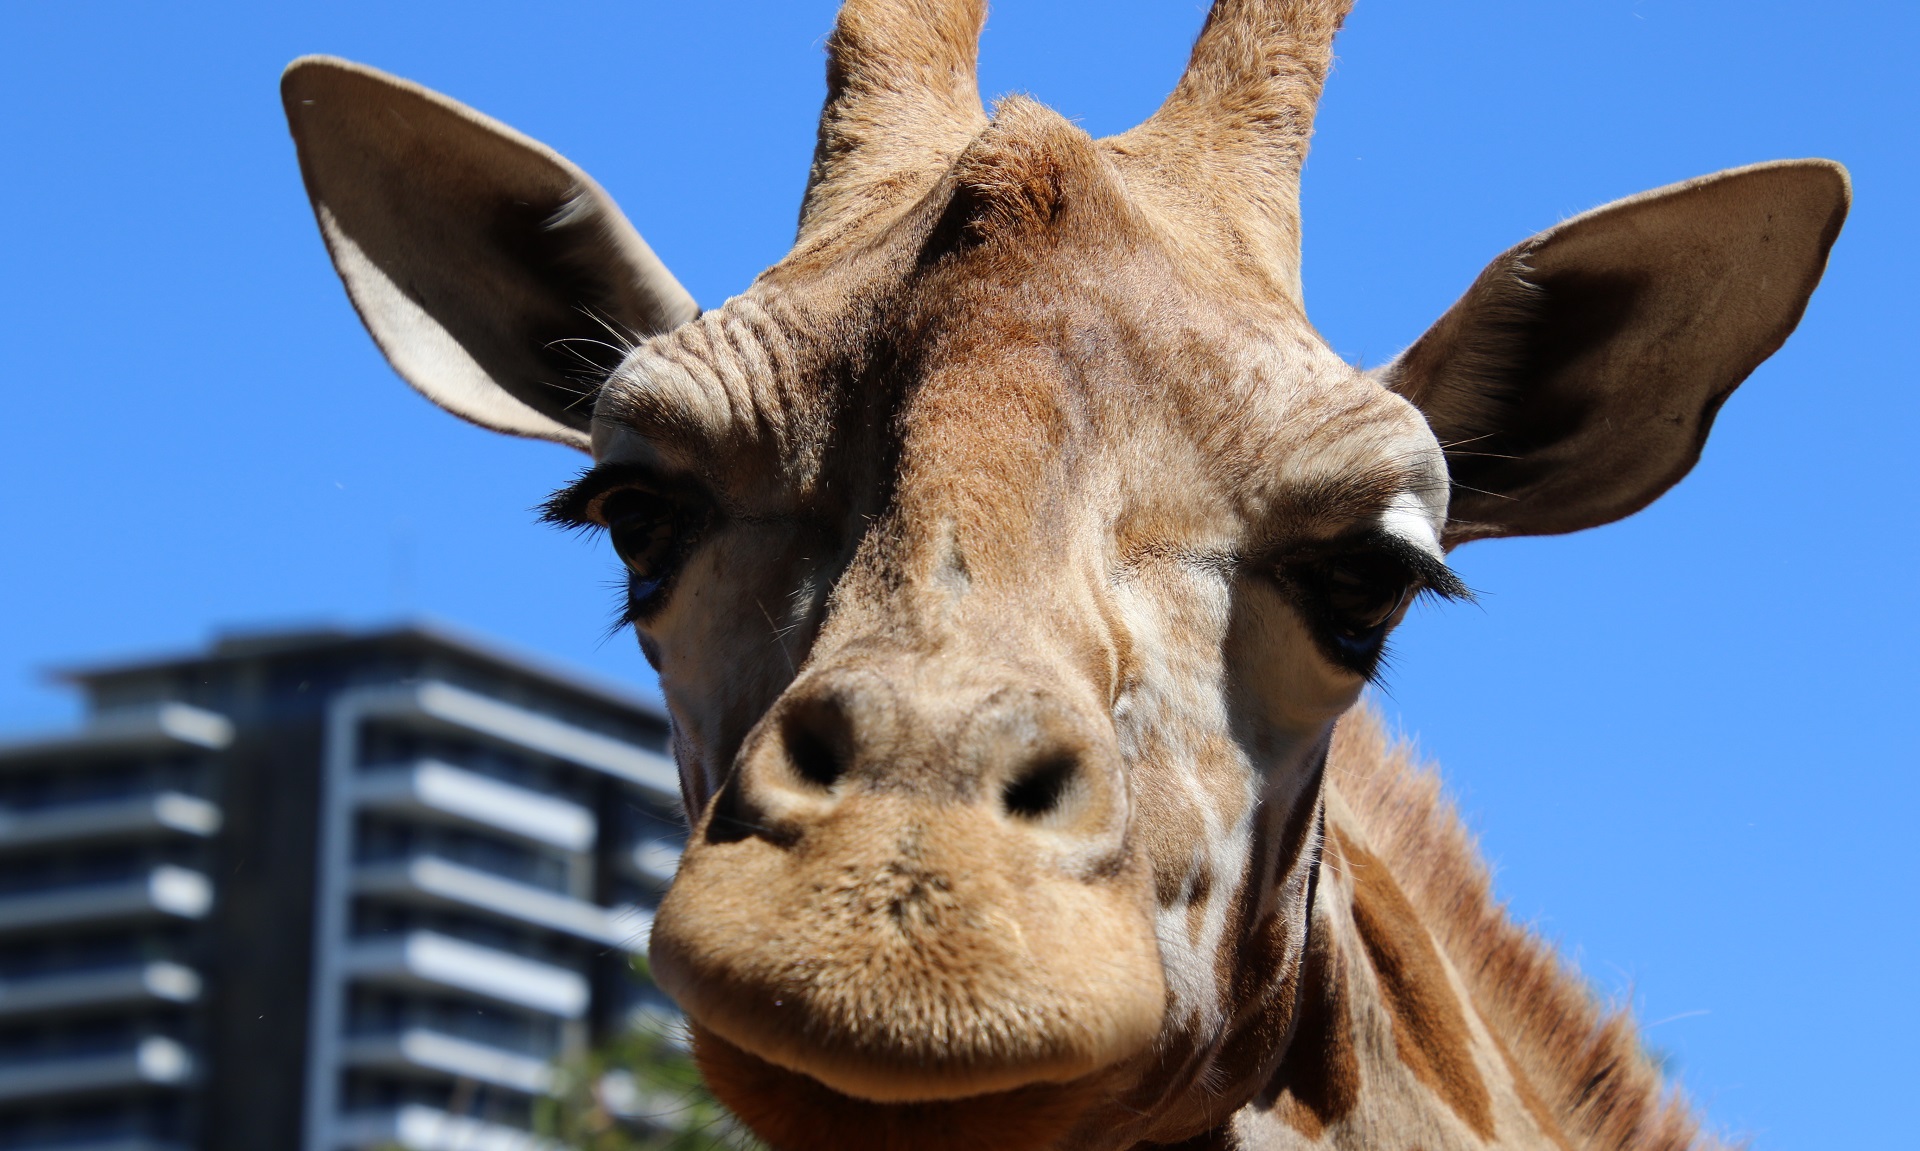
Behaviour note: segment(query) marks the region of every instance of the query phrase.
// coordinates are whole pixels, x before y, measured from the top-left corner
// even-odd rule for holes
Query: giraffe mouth
[[[844,1096],[881,1104],[925,1104],[1077,1082],[1123,1062],[1150,1046],[1163,1027],[1166,993],[1156,935],[1145,905],[1152,895],[1137,860],[1087,877],[1063,873],[1035,836],[990,813],[882,794],[848,800],[791,846],[758,836],[692,843],[654,922],[650,948],[653,977],[707,1034],[760,1061],[785,1068]]]
[[[809,1076],[762,1060],[695,1023],[692,1027],[694,1055],[714,1095],[776,1151],[977,1151],[988,1146],[998,1151],[1042,1151],[1059,1146],[1100,1095],[1091,1078],[1070,1083],[1044,1083],[964,1098],[906,1103],[881,1103],[844,1094]]]

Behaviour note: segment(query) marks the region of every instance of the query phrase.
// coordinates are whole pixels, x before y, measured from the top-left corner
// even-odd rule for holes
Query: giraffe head
[[[736,299],[701,313],[592,179],[546,148],[441,96],[341,60],[303,59],[286,73],[285,102],[323,234],[365,324],[409,383],[467,420],[589,451],[594,465],[549,505],[555,521],[606,528],[627,569],[628,615],[668,699],[692,837],[652,935],[653,974],[689,1013],[703,1065],[720,1095],[780,1147],[1033,1148],[1189,1138],[1250,1091],[1287,1045],[1316,868],[1322,768],[1332,727],[1374,673],[1384,638],[1417,595],[1464,595],[1444,557],[1469,538],[1573,531],[1630,515],[1691,469],[1719,404],[1797,323],[1846,210],[1845,173],[1824,161],[1760,165],[1661,190],[1572,219],[1501,254],[1441,320],[1393,363],[1367,373],[1333,355],[1304,317],[1299,271],[1298,178],[1342,0],[1219,0],[1175,94],[1139,129],[1101,141],[1023,98],[983,110],[972,78],[979,0],[849,0],[830,44],[827,103],[795,248]]]

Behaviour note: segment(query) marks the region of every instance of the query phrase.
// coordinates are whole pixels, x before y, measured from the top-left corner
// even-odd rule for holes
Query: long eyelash
[[[609,582],[604,586],[616,598],[612,608],[612,618],[604,630],[602,642],[612,640],[636,624],[637,619],[631,595],[631,579],[623,579]]]
[[[587,508],[605,489],[600,477],[592,467],[584,470],[568,485],[556,491],[535,508],[540,522],[574,531],[592,531],[602,526],[587,517]]]
[[[1397,652],[1390,635],[1383,639],[1372,661],[1363,674],[1366,684],[1392,697],[1388,683],[1389,673],[1394,670]],[[1431,592],[1436,598],[1449,599],[1456,598],[1443,596],[1429,588],[1423,588],[1418,590],[1408,604],[1408,610],[1424,596]]]
[[[586,469],[571,483],[552,494],[536,510],[542,522],[573,530],[594,530],[602,526],[588,515],[596,499],[619,487],[636,485],[657,486],[661,480],[653,469],[639,464],[600,464]]]
[[[1414,592],[1407,605],[1408,612],[1415,605],[1428,598],[1451,602],[1479,603],[1478,595],[1445,565],[1439,563],[1426,553],[1409,545],[1410,550],[1417,552],[1428,561],[1415,569],[1425,583]],[[1397,650],[1390,636],[1383,640],[1371,664],[1364,674],[1366,684],[1392,697],[1387,681],[1389,672],[1393,670]]]
[[[1387,682],[1389,672],[1392,668],[1395,652],[1390,640],[1383,640],[1380,648],[1364,676],[1367,685],[1393,698]]]
[[[615,597],[611,619],[605,632],[605,639],[615,638],[622,632],[635,627],[642,617],[640,604],[633,596],[633,580],[630,574],[626,574],[623,569],[622,578],[608,582],[605,586]]]
[[[1448,601],[1476,602],[1476,594],[1445,562],[1397,534],[1379,531],[1371,534],[1368,541],[1403,564],[1420,579],[1422,585],[1417,594],[1430,594]]]

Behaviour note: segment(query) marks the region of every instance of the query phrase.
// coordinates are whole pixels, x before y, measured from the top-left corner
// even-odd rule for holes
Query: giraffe
[[[1472,540],[1584,530],[1637,512],[1693,468],[1720,403],[1797,325],[1850,203],[1845,169],[1820,159],[1759,164],[1656,190],[1571,218],[1503,252],[1404,354],[1369,372],[1336,357],[1307,321],[1300,275],[1299,175],[1346,0],[1216,0],[1176,89],[1145,124],[1099,141],[1025,97],[982,106],[974,73],[984,0],[846,0],[828,44],[827,95],[793,249],[736,298],[702,312],[592,178],[549,149],[441,95],[347,61],[309,56],[286,71],[283,97],[319,228],[356,309],[400,376],[438,405],[485,427],[577,447],[593,464],[546,505],[551,521],[607,533],[626,570],[625,618],[661,678],[691,834],[651,933],[651,972],[686,1011],[697,1059],[719,1097],[779,1149],[1682,1148],[1701,1144],[1697,1120],[1643,1054],[1628,1018],[1604,1012],[1548,946],[1508,921],[1439,786],[1359,703],[1388,634],[1417,596],[1467,597],[1446,556]]]

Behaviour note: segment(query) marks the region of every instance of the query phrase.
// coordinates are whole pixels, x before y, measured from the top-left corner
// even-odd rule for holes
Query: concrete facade
[[[0,1151],[341,1151],[399,1146],[417,1151],[531,1151],[531,1107],[549,1086],[555,1061],[638,1016],[672,1009],[632,968],[684,838],[664,716],[655,704],[438,629],[407,627],[367,632],[276,632],[224,637],[202,653],[62,673],[88,697],[88,720],[76,731],[0,745]]]

